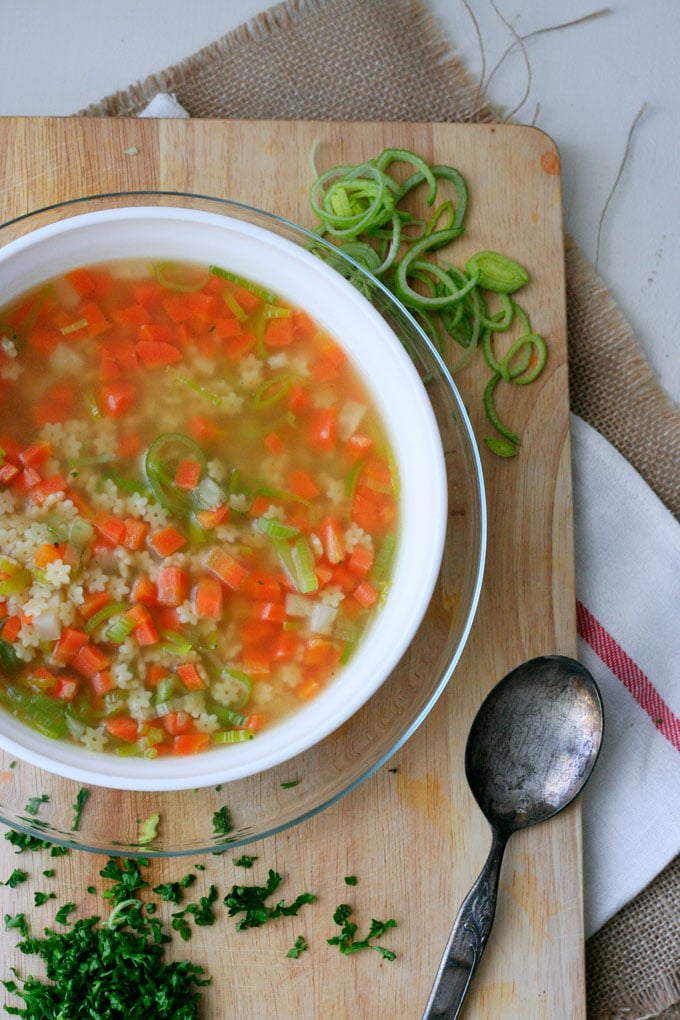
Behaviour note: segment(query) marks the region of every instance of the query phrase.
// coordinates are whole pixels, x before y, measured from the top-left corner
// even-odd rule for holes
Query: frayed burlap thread
[[[79,112],[89,116],[136,116],[158,92],[171,92],[192,117],[200,118],[490,122],[502,120],[472,79],[430,15],[417,0],[287,0],[181,62]],[[566,259],[570,402],[572,410],[603,434],[638,471],[671,511],[680,518],[680,414],[659,385],[629,325],[609,295],[606,286],[570,238],[566,238]],[[680,879],[680,857],[647,888],[589,940],[586,949],[589,1020],[680,1020]]]

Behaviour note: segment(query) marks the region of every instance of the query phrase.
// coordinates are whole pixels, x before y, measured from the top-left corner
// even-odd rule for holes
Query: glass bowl
[[[357,287],[396,335],[408,353],[429,398],[441,437],[448,485],[448,512],[444,552],[431,601],[406,651],[382,685],[361,708],[323,740],[279,765],[217,786],[161,792],[112,789],[106,786],[88,786],[86,795],[80,783],[39,769],[0,750],[0,819],[12,827],[53,842],[102,853],[173,855],[191,854],[247,844],[295,824],[333,803],[382,766],[422,723],[450,679],[466,642],[477,606],[483,571],[486,541],[486,516],[480,459],[463,402],[441,358],[413,318],[379,281],[314,233],[278,217],[231,201],[173,192],[128,192],[77,199],[38,210],[0,226],[0,246],[50,223],[87,212],[138,205],[188,208],[220,214],[266,229],[324,259]]]

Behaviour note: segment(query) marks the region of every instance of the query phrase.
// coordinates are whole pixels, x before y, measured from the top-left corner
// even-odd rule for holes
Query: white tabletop
[[[562,158],[565,227],[598,269],[637,333],[642,346],[667,393],[680,405],[680,359],[675,352],[680,323],[680,203],[677,196],[680,156],[680,3],[674,0],[620,0],[605,16],[556,31],[538,32],[516,46],[513,30],[523,36],[592,14],[598,7],[583,0],[495,0],[469,0],[422,0],[478,79],[483,68],[476,29],[469,12],[473,7],[484,39],[487,77],[510,46],[514,46],[490,81],[489,96],[509,112],[523,100],[528,82],[526,55],[531,65],[530,93],[515,118],[542,128],[557,142]],[[29,3],[3,3],[0,15],[0,115],[66,115],[180,61],[272,5],[265,0],[124,0],[104,4],[101,0],[33,0]],[[618,185],[608,203],[627,145],[629,131],[644,104]]]

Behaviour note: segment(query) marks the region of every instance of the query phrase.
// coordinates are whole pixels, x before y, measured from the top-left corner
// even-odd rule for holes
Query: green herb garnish
[[[363,939],[357,940],[355,937],[357,929],[357,925],[349,920],[352,912],[351,907],[346,904],[340,904],[334,912],[333,919],[336,924],[342,928],[340,934],[327,940],[329,945],[337,945],[343,955],[349,955],[367,948],[377,951],[385,960],[392,961],[397,957],[395,953],[375,943],[374,940],[381,937],[390,928],[397,927],[394,918],[384,922],[372,919],[368,935]]]
[[[293,902],[287,905],[282,899],[273,907],[264,902],[278,889],[283,877],[270,868],[266,885],[262,886],[255,885],[251,886],[235,885],[224,898],[224,903],[228,908],[230,918],[242,912],[245,916],[236,923],[236,930],[258,927],[270,920],[282,916],[295,916],[302,905],[314,902],[316,898],[314,894],[306,893],[300,894]]]

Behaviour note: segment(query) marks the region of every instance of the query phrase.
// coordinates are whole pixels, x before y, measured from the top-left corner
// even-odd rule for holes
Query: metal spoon
[[[492,689],[480,708],[469,733],[465,755],[466,776],[471,789],[492,830],[492,846],[483,869],[463,903],[456,918],[422,1020],[454,1020],[459,1016],[462,1004],[489,937],[495,913],[500,870],[506,843],[515,831],[549,819],[568,805],[579,794],[593,770],[602,741],[603,715],[601,697],[591,674],[574,659],[552,655],[535,658],[514,669]]]

